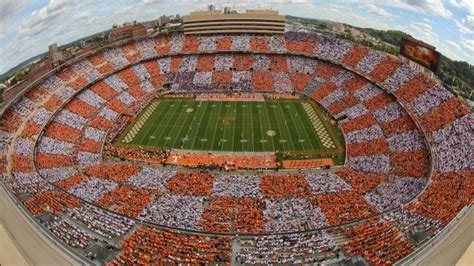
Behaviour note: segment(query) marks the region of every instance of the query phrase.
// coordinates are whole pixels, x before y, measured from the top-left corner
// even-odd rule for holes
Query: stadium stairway
[[[236,258],[236,254],[240,251],[241,247],[240,242],[238,236],[234,238],[232,242],[232,251],[231,264],[234,265],[243,265],[242,263],[238,262]]]

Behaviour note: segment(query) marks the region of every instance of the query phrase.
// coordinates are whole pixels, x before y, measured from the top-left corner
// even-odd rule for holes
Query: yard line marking
[[[137,134],[141,129],[143,126],[144,122],[140,122],[143,121],[147,121],[155,110],[159,104],[159,101],[157,105],[153,105],[153,104],[148,107],[147,111],[150,110],[150,112],[146,112],[142,115],[138,121],[139,122],[135,124],[127,134],[124,139],[125,141],[125,143],[129,143],[133,141]]]

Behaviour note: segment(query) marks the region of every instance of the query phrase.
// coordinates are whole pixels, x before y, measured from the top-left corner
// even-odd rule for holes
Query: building
[[[0,103],[4,102],[3,101],[3,93],[7,86],[5,85],[7,84],[1,83],[0,84]]]
[[[109,36],[109,41],[111,42],[115,42],[128,39],[135,38],[142,36],[145,36],[147,33],[146,27],[142,24],[135,21],[132,23],[127,23],[120,27],[117,27],[113,28]]]
[[[168,21],[169,21],[168,17],[164,15],[163,14],[160,18],[159,16],[158,22],[158,26],[161,27],[165,26]]]
[[[58,49],[57,43],[54,43],[50,45],[49,44],[48,49],[49,53],[48,54],[50,62],[51,63],[53,67],[55,67],[59,65],[61,60],[63,59],[63,55],[62,54]]]
[[[201,11],[191,12],[190,15],[183,17],[184,32],[186,35],[193,34],[207,34],[230,33],[266,33],[273,34],[284,33],[285,29],[285,16],[279,15],[278,11],[266,10],[248,10],[244,13],[238,13],[227,8],[224,12],[208,8],[208,11]]]
[[[352,35],[356,37],[362,36],[362,32],[354,28],[350,27],[349,26],[349,31],[351,34]]]
[[[327,26],[328,30],[329,30],[336,33],[340,33],[345,32],[346,28],[346,26],[344,24],[340,23],[328,23]]]

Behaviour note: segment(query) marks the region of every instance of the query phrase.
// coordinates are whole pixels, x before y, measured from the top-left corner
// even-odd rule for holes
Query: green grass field
[[[341,152],[341,144],[338,134],[334,134],[332,127],[328,125],[327,121],[317,108],[302,100],[231,101],[199,101],[192,99],[158,99],[151,102],[134,123],[129,124],[116,143],[119,146],[141,146],[147,148],[169,148],[187,150],[222,152],[267,152],[274,151],[316,153],[325,153],[333,151]],[[313,126],[315,117],[324,123],[321,127],[331,135],[330,139],[334,144],[333,148],[324,147],[324,143]],[[315,113],[310,117],[307,112],[312,107]]]

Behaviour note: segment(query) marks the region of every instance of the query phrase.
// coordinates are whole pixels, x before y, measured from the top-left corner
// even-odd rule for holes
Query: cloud
[[[468,40],[470,39],[462,39],[460,42],[464,47],[465,48],[471,52],[472,53],[474,53],[474,39]]]
[[[455,19],[453,21],[458,29],[459,29],[459,32],[463,34],[472,34],[474,31],[474,29],[471,28],[465,25],[466,21],[463,22],[463,20],[459,21]]]
[[[457,0],[449,0],[450,5],[454,6],[459,8],[460,6],[457,2]]]
[[[462,9],[464,9],[468,14],[467,16],[459,21],[458,20],[454,20],[455,23],[461,33],[466,34],[470,34],[474,33],[474,1],[472,0],[450,0],[449,3],[453,6]]]
[[[459,50],[461,50],[461,46],[457,43],[453,42],[455,41],[453,41],[449,40],[445,42],[447,43],[451,46]]]
[[[418,30],[423,31],[432,31],[432,26],[426,23],[420,22],[416,22],[412,24],[411,27]]]
[[[434,23],[434,21],[425,17],[424,19],[423,17],[423,21],[427,22],[428,23],[432,23],[430,24]]]
[[[413,12],[424,14],[432,16],[441,16],[447,18],[451,18],[453,14],[445,5],[443,0],[353,0],[349,2],[367,4],[371,4],[380,6],[381,5],[387,6],[398,9],[407,10]],[[341,2],[345,2],[342,0],[338,1]]]
[[[0,1],[0,20],[2,21],[7,20],[18,13],[25,5],[26,1],[24,0],[8,0],[4,1]]]
[[[7,27],[7,23],[25,6],[26,2],[25,0],[7,0],[5,1],[0,1],[0,31],[4,31]]]
[[[452,17],[452,13],[445,7],[443,1],[441,0],[404,0],[403,2],[409,6],[410,6],[416,9],[419,9],[426,12],[435,14],[443,17],[450,18]]]
[[[450,0],[449,3],[453,6],[459,8],[465,9],[469,14],[474,15],[474,1],[470,0]]]
[[[83,11],[79,13],[78,13],[72,17],[72,19],[77,21],[79,22],[81,20],[88,18],[92,16],[92,12],[88,10],[84,11]]]
[[[80,2],[79,0],[50,0],[47,6],[44,7],[39,10],[33,12],[30,16],[26,18],[21,22],[19,30],[19,34],[23,36],[35,36],[45,31],[49,30],[52,25],[59,19],[68,13],[72,8]]]
[[[399,16],[392,14],[388,12],[384,9],[380,8],[373,4],[363,4],[362,7],[363,9],[367,10],[367,12],[381,16],[386,17],[392,18],[396,18],[399,17]]]
[[[462,61],[466,61],[466,58],[470,58],[466,50],[461,48],[461,47],[457,42],[449,41],[444,41],[437,44],[436,45],[437,50],[441,52],[444,55],[453,60]],[[458,45],[459,49],[456,47]]]
[[[410,29],[408,31],[413,34],[416,38],[420,39],[432,45],[437,45],[439,42],[439,37],[433,30],[431,25],[423,22],[415,22],[410,25]]]
[[[469,15],[467,16],[461,20],[461,22],[464,26],[472,31],[474,31],[474,15]]]
[[[322,10],[325,10],[335,13],[341,12],[341,9],[344,9],[344,7],[340,5],[334,4],[330,4],[325,7],[321,7]]]

